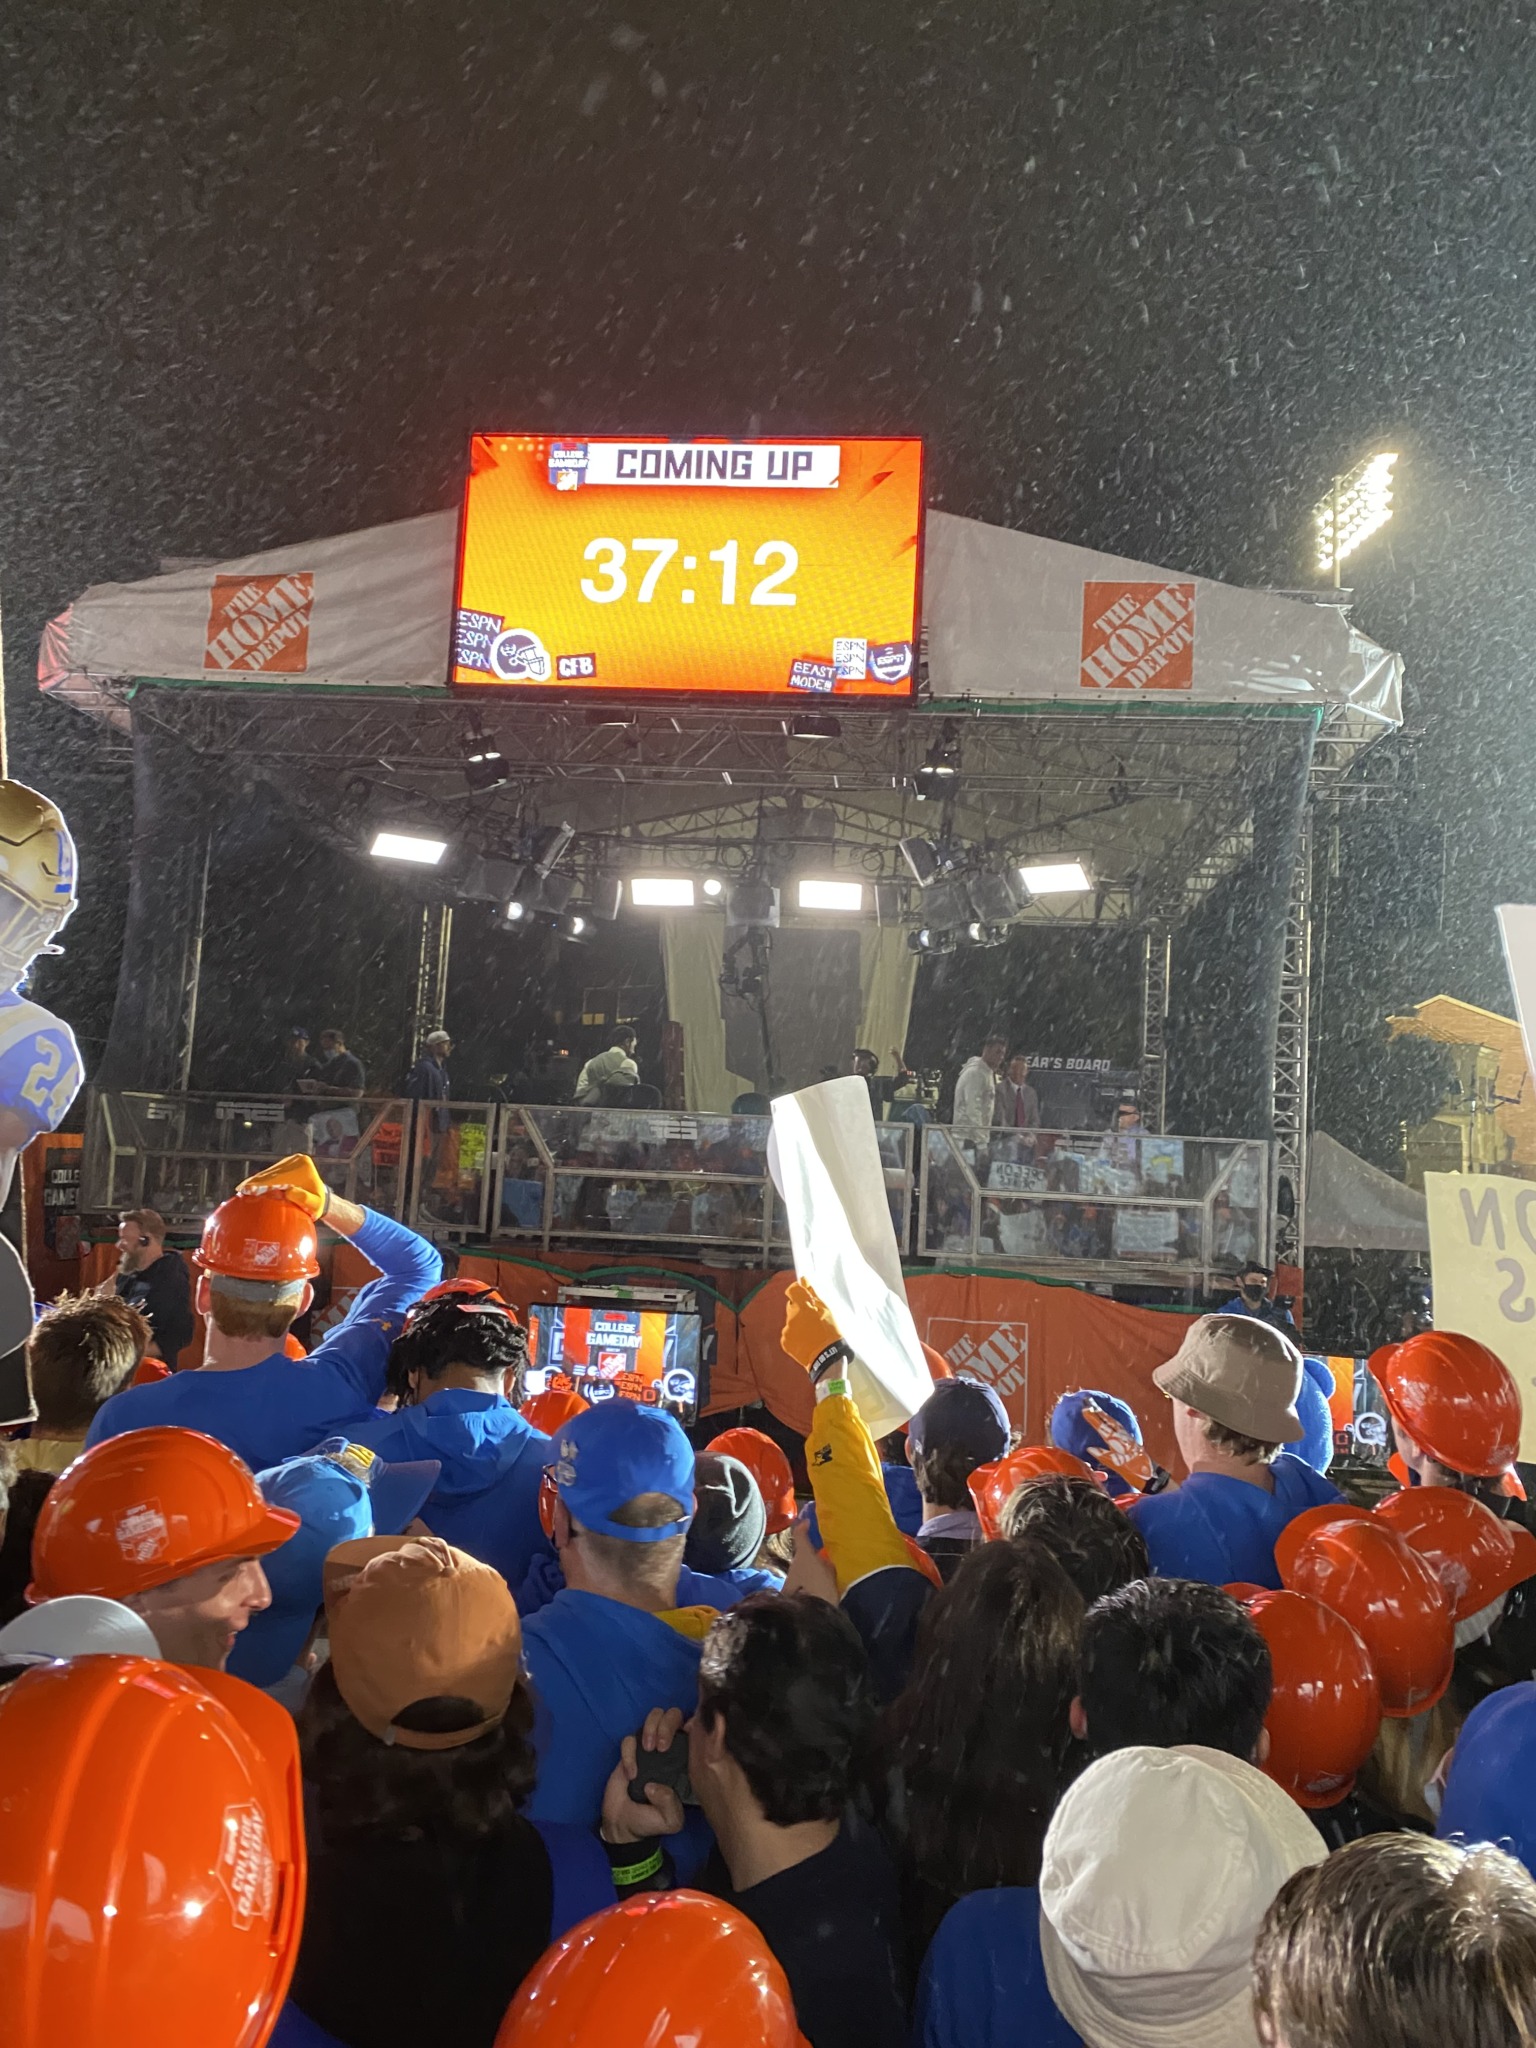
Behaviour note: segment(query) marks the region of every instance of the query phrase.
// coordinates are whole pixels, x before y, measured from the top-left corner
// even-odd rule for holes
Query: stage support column
[[[427,1034],[444,1026],[450,957],[453,913],[451,904],[427,903],[422,906],[420,938],[412,1005],[409,1064],[414,1065],[421,1056]]]
[[[1312,882],[1312,812],[1304,811],[1297,840],[1287,909],[1272,1090],[1276,1166],[1274,1264],[1304,1267],[1305,1195],[1310,1088],[1309,1061],[1313,897]],[[1282,1190],[1289,1185],[1289,1200]]]
[[[1162,1133],[1166,1127],[1167,1101],[1167,1027],[1171,970],[1171,932],[1166,926],[1154,925],[1144,935],[1141,1042],[1139,1060],[1139,1102],[1142,1122],[1147,1130]]]

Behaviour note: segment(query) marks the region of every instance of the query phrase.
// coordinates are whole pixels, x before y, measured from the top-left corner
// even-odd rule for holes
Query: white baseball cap
[[[1262,1771],[1228,1754],[1199,1745],[1128,1747],[1100,1758],[1068,1789],[1055,1813],[1044,1843],[1040,1884],[1042,1950],[1050,1992],[1061,2014],[1091,2048],[1254,2048],[1251,1958],[1258,1927],[1277,1892],[1293,1873],[1325,1858],[1325,1843],[1299,1807]]]
[[[137,1614],[116,1600],[94,1595],[64,1595],[32,1606],[0,1630],[0,1655],[30,1655],[59,1659],[95,1654],[162,1657],[158,1642],[147,1623]]]

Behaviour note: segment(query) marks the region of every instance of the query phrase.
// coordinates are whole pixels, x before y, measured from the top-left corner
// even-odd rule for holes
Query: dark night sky
[[[1505,1006],[1491,904],[1533,895],[1530,651],[1536,644],[1536,351],[1529,338],[1535,73],[1528,8],[1374,0],[1264,7],[1128,4],[558,5],[33,5],[0,26],[3,170],[0,562],[15,765],[80,816],[95,908],[51,997],[99,1013],[125,814],[93,771],[97,741],[30,689],[38,626],[89,582],[149,574],[163,555],[223,555],[401,516],[452,500],[471,426],[924,433],[935,500],[951,510],[1242,582],[1293,584],[1306,573],[1305,510],[1335,467],[1387,441],[1400,448],[1401,519],[1358,570],[1360,625],[1409,659],[1409,737],[1393,749],[1406,794],[1347,820],[1330,942],[1320,1121],[1355,1142],[1392,1137],[1375,1055],[1381,1013],[1442,988]],[[1406,883],[1439,866],[1438,827],[1450,828],[1442,929]]]

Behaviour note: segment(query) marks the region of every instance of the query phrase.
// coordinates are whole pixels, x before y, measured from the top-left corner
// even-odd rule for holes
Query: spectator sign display
[[[713,694],[903,701],[915,684],[922,525],[922,443],[915,439],[718,440],[479,434],[472,441],[457,567],[451,681],[476,690]]]

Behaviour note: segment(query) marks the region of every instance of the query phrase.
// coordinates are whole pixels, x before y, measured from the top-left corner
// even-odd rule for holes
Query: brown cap
[[[1268,1444],[1298,1442],[1305,1434],[1295,1406],[1304,1371],[1301,1352],[1285,1334],[1273,1326],[1250,1316],[1213,1314],[1198,1318],[1189,1328],[1176,1355],[1154,1371],[1153,1381],[1163,1392],[1231,1430]]]
[[[381,1741],[434,1752],[461,1746],[494,1728],[504,1718],[521,1674],[521,1632],[514,1601],[501,1574],[437,1538],[368,1538],[335,1547],[326,1560],[326,1597],[332,1669],[340,1695],[357,1720]],[[484,1716],[467,1728],[431,1733],[396,1726],[398,1716],[418,1701],[445,1696],[470,1699]]]

